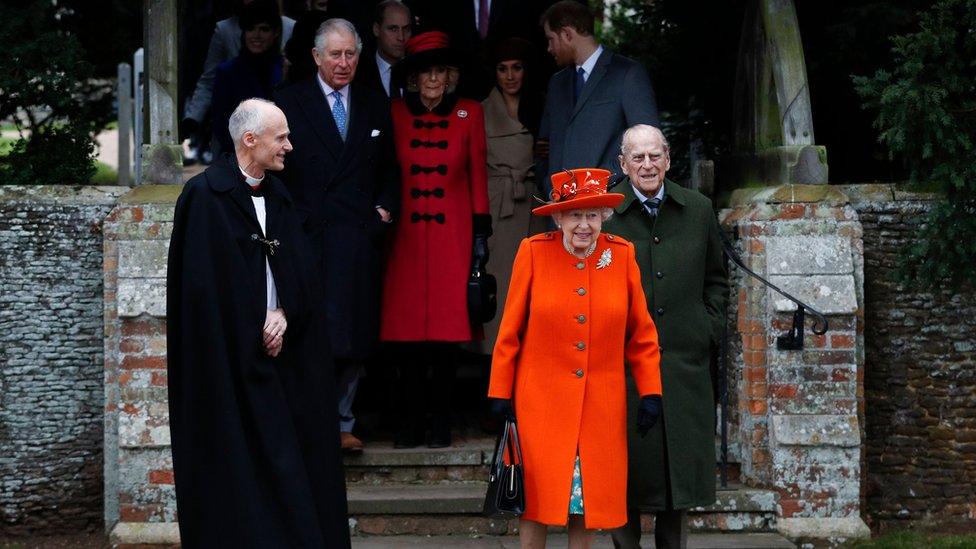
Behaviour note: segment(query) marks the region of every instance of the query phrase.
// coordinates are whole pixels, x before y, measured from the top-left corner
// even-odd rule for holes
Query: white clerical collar
[[[322,78],[320,74],[317,74],[317,79],[326,97],[329,97],[333,92],[338,91],[341,97],[346,98],[348,94],[349,85],[344,86],[338,89],[334,89],[325,82]]]
[[[598,45],[596,49],[587,59],[582,65],[577,65],[577,72],[580,67],[584,70],[584,79],[588,79],[588,78],[592,73],[596,63],[600,56],[603,51],[602,45]]]
[[[240,171],[245,178],[247,184],[252,187],[256,187],[260,186],[264,178],[264,175],[260,178],[255,178],[251,176],[245,171],[243,167],[239,166]]]
[[[648,197],[643,194],[631,181],[631,185],[636,197],[643,203],[647,201]],[[663,200],[664,194],[664,188],[666,183],[662,181],[662,183],[654,197],[659,200]]]

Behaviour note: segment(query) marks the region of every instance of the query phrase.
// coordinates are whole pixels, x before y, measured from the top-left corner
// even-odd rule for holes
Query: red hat
[[[406,56],[393,66],[393,80],[401,84],[405,83],[407,77],[413,74],[433,66],[440,65],[455,67],[460,67],[460,60],[456,51],[451,48],[450,41],[446,33],[439,31],[427,31],[414,36],[405,43]]]
[[[623,194],[607,192],[608,182],[611,174],[608,170],[595,168],[579,168],[555,173],[551,177],[552,186],[551,201],[544,205],[533,209],[532,213],[538,215],[548,215],[556,211],[575,209],[607,207],[617,207],[625,198]]]

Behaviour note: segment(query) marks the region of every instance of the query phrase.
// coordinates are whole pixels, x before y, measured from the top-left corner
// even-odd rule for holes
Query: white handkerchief
[[[377,129],[373,129],[371,132],[371,137],[375,137],[379,136],[381,132]]]

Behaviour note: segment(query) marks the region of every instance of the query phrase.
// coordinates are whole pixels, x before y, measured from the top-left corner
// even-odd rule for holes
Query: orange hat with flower
[[[550,197],[551,201],[532,210],[534,215],[548,215],[556,211],[564,210],[618,206],[625,198],[623,194],[606,192],[611,174],[608,170],[596,168],[579,168],[555,173],[551,177],[552,189]]]

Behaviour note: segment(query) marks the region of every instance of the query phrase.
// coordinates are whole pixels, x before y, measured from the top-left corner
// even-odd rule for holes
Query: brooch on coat
[[[612,260],[612,256],[611,249],[607,248],[602,252],[597,264],[596,268],[601,269],[607,267],[611,264]]]

